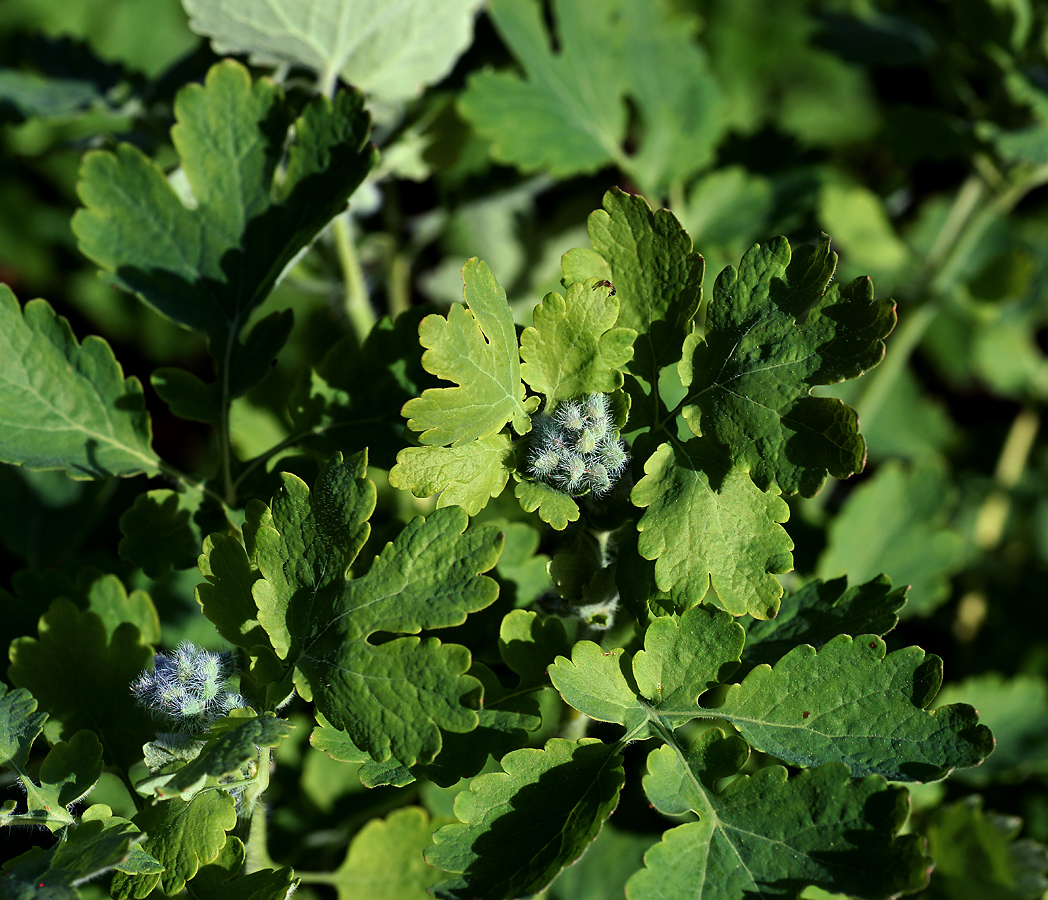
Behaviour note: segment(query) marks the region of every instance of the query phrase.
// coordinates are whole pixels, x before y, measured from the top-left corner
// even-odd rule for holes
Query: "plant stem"
[[[246,847],[245,874],[266,869],[276,869],[280,866],[273,860],[268,851],[267,834],[267,811],[264,804],[259,803],[252,812],[249,835]]]
[[[1011,492],[1018,483],[1026,466],[1040,424],[1038,411],[1025,407],[1018,414],[1012,424],[1001,451],[994,476],[995,486],[981,504],[975,521],[974,532],[976,545],[985,552],[992,550],[1001,542],[1011,505]]]
[[[332,227],[336,250],[343,274],[345,284],[344,299],[344,310],[361,344],[376,323],[376,316],[371,306],[350,223],[348,213],[342,213],[333,220]]]

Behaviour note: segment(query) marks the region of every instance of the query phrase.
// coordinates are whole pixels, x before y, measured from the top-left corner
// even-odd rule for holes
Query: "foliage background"
[[[828,484],[814,499],[789,498],[797,571],[785,577],[791,589],[813,575],[863,581],[882,572],[912,587],[904,621],[888,638],[890,647],[917,644],[945,659],[948,698],[974,702],[998,737],[998,752],[984,766],[915,792],[915,827],[930,835],[939,866],[928,896],[1038,896],[1044,885],[1015,881],[1015,846],[958,825],[962,801],[1022,820],[1022,837],[1048,844],[1048,611],[1048,448],[1041,427],[1048,382],[1048,11],[1032,0],[667,0],[616,4],[640,24],[630,43],[592,30],[576,4],[563,0],[545,11],[559,51],[622,79],[619,96],[601,100],[575,85],[557,99],[561,131],[497,102],[515,65],[510,2],[495,3],[477,19],[474,39],[446,78],[403,104],[378,109],[382,170],[353,199],[353,261],[329,232],[256,314],[294,308],[295,328],[267,382],[233,406],[233,438],[242,454],[254,455],[288,434],[287,402],[306,364],[371,316],[457,301],[464,258],[483,257],[507,290],[519,325],[546,291],[559,287],[561,253],[585,242],[585,217],[613,184],[673,209],[703,254],[711,278],[754,242],[782,233],[796,246],[829,232],[841,257],[837,281],[872,274],[878,295],[896,298],[900,320],[882,367],[837,392],[858,409],[870,459],[863,475]],[[176,364],[210,379],[210,362],[201,341],[105,283],[79,252],[69,222],[78,204],[74,186],[83,150],[130,139],[163,164],[175,162],[169,139],[171,89],[218,58],[190,28],[178,0],[7,0],[0,15],[0,62],[8,69],[45,72],[69,55],[68,37],[112,65],[113,94],[41,117],[28,114],[0,85],[0,276],[22,300],[46,296],[79,334],[104,333],[126,370],[143,381],[159,454],[184,471],[206,471],[218,458],[209,427],[174,418],[148,385],[153,368]],[[122,482],[83,482],[1,466],[2,641],[31,632],[54,589],[27,584],[29,566],[55,579],[93,565],[151,593],[160,612],[165,643],[218,640],[192,600],[197,571],[186,567],[154,580],[111,555],[137,488]],[[271,845],[298,848],[279,862],[319,869],[336,864],[350,836],[393,801],[388,788],[365,793],[346,768],[291,741],[280,752]],[[645,824],[635,810],[601,846],[554,884],[550,897],[603,897],[589,874],[615,856],[635,863],[643,849],[627,831]],[[568,138],[591,123],[603,136],[594,148]],[[642,74],[654,70],[663,80],[659,91],[644,87]],[[998,836],[1014,832],[1012,820],[992,819]],[[105,80],[93,59],[80,72]],[[21,838],[4,835],[11,854]]]

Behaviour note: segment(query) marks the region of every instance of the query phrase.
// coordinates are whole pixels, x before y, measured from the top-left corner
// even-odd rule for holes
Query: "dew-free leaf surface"
[[[774,575],[791,569],[793,543],[781,524],[788,519],[789,509],[773,488],[762,492],[745,471],[731,466],[702,439],[696,438],[684,443],[664,443],[645,462],[644,477],[633,487],[631,502],[645,511],[638,523],[638,549],[643,558],[655,560],[655,581],[662,591],[674,590],[701,598],[711,584],[721,605],[736,616],[746,613],[761,620],[775,616],[783,589]]]
[[[567,865],[582,854],[616,806],[624,778],[620,756],[615,747],[590,739],[571,741],[552,739],[541,749],[526,748],[507,754],[501,761],[502,771],[479,776],[456,798],[454,810],[459,822],[440,829],[425,855],[427,862],[457,876],[430,889],[435,897],[459,900],[482,896],[489,900],[507,900],[540,891]]]
[[[632,357],[632,342],[636,335],[630,329],[614,326],[619,317],[619,302],[610,281],[598,280],[593,282],[570,284],[564,296],[554,292],[547,294],[534,312],[534,325],[524,330],[520,340],[521,376],[532,390],[545,396],[548,403],[576,398],[593,392],[610,393],[622,386],[622,368]]]
[[[59,469],[79,480],[157,473],[159,460],[151,447],[151,427],[140,383],[136,378],[125,378],[107,342],[93,335],[78,343],[66,319],[57,315],[45,300],[31,300],[22,310],[10,288],[0,283],[0,460],[34,469]]]
[[[243,344],[239,334],[253,310],[265,299],[288,263],[338,213],[374,163],[375,150],[368,142],[369,119],[359,94],[350,90],[312,101],[294,123],[294,140],[285,147],[293,116],[280,88],[266,78],[253,82],[246,68],[228,59],[210,68],[204,85],[189,85],[177,94],[172,138],[193,197],[190,206],[183,202],[158,166],[130,144],[120,144],[115,152],[97,151],[85,155],[78,190],[85,207],[74,216],[73,225],[82,252],[115,277],[116,282],[173,321],[207,334],[212,354],[230,367],[233,396],[258,380],[254,377],[236,382],[242,371],[255,377],[260,359],[263,371],[285,340],[291,323],[287,315],[263,318]],[[282,178],[274,177],[286,150],[287,159]]]
[[[720,95],[700,46],[690,38],[697,21],[664,3],[641,0],[603,0],[587,3],[554,2],[555,35],[548,32],[540,5],[532,0],[497,0],[489,5],[489,16],[523,70],[523,77],[507,71],[477,73],[460,101],[464,113],[478,131],[491,140],[495,158],[530,172],[538,170],[562,177],[592,171],[613,163],[628,173],[648,191],[657,195],[705,165],[720,135]],[[639,146],[631,156],[624,147],[629,121],[626,97],[635,104],[640,121]]]
[[[473,20],[482,0],[453,0],[434,5],[426,0],[312,0],[306,3],[285,4],[275,0],[184,0],[193,30],[211,38],[215,51],[221,54],[248,53],[262,61],[277,61],[315,69],[321,86],[333,85],[336,75],[386,104],[415,98],[425,86],[441,80],[472,40]]]
[[[426,370],[442,379],[454,382],[459,386],[427,389],[420,397],[409,400],[402,409],[410,430],[418,433],[421,444],[457,446],[496,433],[509,422],[518,435],[530,431],[530,415],[538,406],[538,397],[525,400],[517,338],[512,315],[505,293],[484,261],[473,258],[463,268],[465,304],[454,304],[446,316],[428,315],[419,326],[420,341],[427,349],[421,360]]]
[[[682,412],[694,434],[709,437],[727,449],[735,463],[746,469],[762,489],[776,483],[784,493],[816,494],[829,473],[841,479],[862,470],[866,454],[855,411],[837,399],[810,396],[811,387],[854,378],[879,363],[884,354],[884,340],[897,320],[892,301],[874,301],[872,281],[864,279],[826,290],[837,260],[825,235],[817,247],[803,247],[793,253],[784,237],[749,249],[737,270],[729,266],[716,280],[708,306],[705,333],[689,336],[679,370],[687,393]]]
[[[721,791],[714,790],[716,779],[733,773],[747,757],[743,743],[712,728],[692,748],[661,747],[649,754],[644,786],[651,802],[666,815],[679,816],[692,810],[700,819],[671,829],[644,855],[645,867],[626,884],[628,900],[652,900],[663,897],[687,897],[705,900],[741,900],[753,897],[793,900],[807,884],[862,898],[886,898],[925,886],[930,863],[920,835],[897,836],[908,815],[908,792],[875,776],[853,781],[846,766],[837,763],[799,773],[790,779],[782,766],[771,766],[738,778]]]

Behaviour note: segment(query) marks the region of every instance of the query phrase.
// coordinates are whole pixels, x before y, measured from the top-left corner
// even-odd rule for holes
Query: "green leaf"
[[[145,644],[155,644],[160,642],[160,623],[156,608],[148,593],[138,588],[128,593],[124,585],[116,575],[106,574],[92,579],[86,593],[86,607],[101,619],[111,640],[121,624],[128,622],[137,627]]]
[[[946,686],[936,699],[936,706],[945,706],[961,701],[969,703],[980,711],[981,721],[992,730],[996,739],[996,750],[979,768],[961,770],[951,775],[954,779],[982,787],[992,782],[1012,782],[1024,780],[1048,771],[1048,685],[1042,677],[1022,674],[1007,678],[998,673],[991,672],[969,678],[959,683]]]
[[[859,582],[885,572],[896,584],[910,584],[907,612],[924,616],[939,606],[949,595],[949,576],[963,565],[965,543],[959,532],[946,526],[952,504],[953,491],[943,465],[932,460],[925,460],[910,468],[895,462],[886,463],[869,479],[852,492],[829,526],[827,547],[819,560],[817,572],[821,577],[835,577],[846,573]]]
[[[618,326],[632,329],[638,333],[628,370],[644,390],[625,382],[635,404],[631,413],[632,427],[655,427],[663,415],[655,389],[660,369],[680,360],[679,351],[693,326],[693,320],[700,306],[704,266],[702,256],[693,249],[692,240],[669,210],[652,211],[645,199],[612,189],[603,196],[603,210],[594,211],[588,218],[588,233],[596,253],[586,250],[573,250],[564,256],[565,279],[575,281],[596,276],[613,282],[619,304]]]
[[[549,889],[550,900],[605,900],[624,897],[626,881],[641,867],[644,854],[656,840],[656,835],[648,833],[636,833],[618,830],[609,822],[604,827],[592,845],[576,863],[562,871]]]
[[[174,491],[167,489],[158,489],[139,494],[134,503],[120,518],[120,529],[123,536],[119,546],[120,555],[140,568],[151,578],[159,578],[173,569],[185,569],[195,567],[204,535],[229,526],[220,507],[201,490]]]
[[[190,372],[175,368],[163,367],[154,370],[150,377],[150,382],[160,398],[168,405],[172,413],[180,418],[217,425],[220,421],[222,414],[220,394],[215,383],[207,384]]]
[[[259,748],[275,748],[290,734],[294,726],[286,720],[269,715],[258,718],[221,720],[214,725],[197,757],[173,773],[158,775],[136,785],[136,790],[140,793],[153,795],[160,800],[175,798],[188,801],[205,787],[220,784],[224,777],[240,775],[243,768],[258,760]]]
[[[499,648],[502,658],[511,669],[519,675],[521,686],[545,684],[547,680],[546,672],[557,656],[569,653],[572,645],[567,635],[563,620],[553,616],[543,617],[534,611],[518,609],[510,612],[503,619],[500,627]]]
[[[637,526],[640,533],[637,549],[644,558],[654,560],[657,587],[701,599],[711,584],[719,604],[737,616],[746,613],[762,619],[775,617],[783,589],[774,575],[791,569],[793,543],[780,524],[788,519],[788,506],[773,490],[761,491],[745,471],[730,466],[704,440],[694,439],[684,443],[662,444],[644,465],[645,474],[630,493],[633,504],[646,509]]]
[[[117,626],[110,639],[102,619],[91,611],[80,611],[68,600],[60,598],[53,602],[39,623],[39,638],[22,637],[11,644],[8,676],[13,683],[29,689],[49,716],[43,732],[49,741],[56,742],[84,729],[96,731],[102,739],[107,763],[126,768],[141,759],[141,745],[155,732],[155,725],[135,702],[129,688],[130,683],[150,662],[153,651],[143,642],[137,627],[127,622]]]
[[[293,885],[297,885],[293,871],[289,866],[278,869],[263,869],[242,875],[246,854],[243,842],[236,837],[229,835],[216,861],[201,867],[192,881],[190,888],[192,900],[286,900]]]
[[[67,321],[42,300],[29,301],[23,312],[10,288],[0,285],[0,460],[34,469],[60,469],[78,480],[157,473],[159,460],[150,446],[151,428],[139,380],[125,377],[109,346],[100,338],[91,336],[78,343]]]
[[[633,740],[665,733],[692,719],[709,714],[698,706],[697,697],[709,688],[726,680],[737,667],[745,636],[744,630],[729,614],[712,606],[697,606],[685,612],[678,621],[669,617],[654,619],[645,635],[645,647],[630,660],[621,647],[605,652],[594,642],[580,641],[574,645],[570,661],[561,655],[549,669],[550,678],[567,703],[592,718],[624,725]]]
[[[962,702],[932,711],[927,710],[942,683],[942,661],[913,646],[887,655],[884,642],[873,634],[853,638],[843,634],[827,642],[819,651],[805,644],[795,648],[772,667],[758,665],[740,684],[730,686],[723,703],[713,713],[732,723],[752,746],[794,765],[815,766],[832,761],[844,761],[858,778],[874,772],[895,781],[937,781],[955,769],[978,765],[993,750],[994,738],[987,726],[978,724],[978,711]]]
[[[132,822],[148,835],[142,847],[165,867],[162,873],[131,875],[119,872],[113,879],[112,894],[114,900],[127,900],[132,897],[145,898],[158,884],[166,894],[174,894],[182,890],[186,883],[196,875],[199,869],[217,859],[226,841],[226,833],[234,828],[237,822],[233,798],[223,791],[202,792],[188,802],[177,799],[145,807],[133,817]]]
[[[784,493],[816,494],[829,474],[842,479],[863,469],[866,452],[855,411],[834,398],[809,396],[812,387],[854,378],[880,362],[884,354],[884,340],[897,321],[892,301],[873,301],[873,283],[864,278],[826,290],[835,269],[837,258],[824,235],[817,248],[802,247],[793,255],[785,238],[777,238],[764,247],[756,245],[745,254],[738,270],[728,267],[717,279],[707,313],[705,333],[689,336],[679,368],[682,383],[688,388],[682,411],[692,431],[724,445],[735,463],[748,470],[758,486],[765,489],[776,483]]]
[[[418,339],[418,326],[423,316],[420,309],[411,309],[397,316],[394,322],[384,317],[372,328],[361,347],[355,335],[348,335],[331,346],[309,380],[291,400],[290,413],[300,444],[327,457],[337,451],[349,453],[367,448],[370,461],[383,468],[392,468],[397,451],[405,447],[403,419],[398,413],[403,404],[437,381],[421,366],[422,349]]]
[[[410,430],[418,433],[421,444],[457,446],[499,432],[508,421],[519,435],[530,431],[530,414],[538,407],[538,398],[525,399],[515,327],[506,295],[484,262],[473,257],[463,268],[465,305],[453,304],[446,319],[438,315],[426,316],[419,328],[420,341],[427,349],[421,360],[426,370],[443,379],[455,382],[459,387],[427,389],[420,397],[409,400],[402,409]]]
[[[0,683],[0,765],[12,769],[21,776],[28,778],[25,768],[32,744],[42,732],[47,718],[47,713],[37,711],[37,701],[29,691],[21,688],[9,692],[6,684]]]
[[[876,775],[855,781],[842,763],[827,765],[787,778],[786,768],[773,766],[739,777],[718,793],[714,781],[745,760],[745,751],[716,728],[704,734],[697,746],[680,751],[666,745],[650,753],[643,786],[655,805],[668,816],[694,811],[700,820],[670,829],[645,856],[645,868],[628,881],[626,894],[629,900],[647,900],[658,897],[692,897],[707,900],[741,900],[748,897],[795,899],[807,884],[864,898],[888,898],[924,887],[931,864],[918,835],[897,836],[908,815],[908,794],[904,788],[890,787]]]
[[[534,326],[524,330],[520,340],[521,376],[532,390],[545,396],[548,404],[595,392],[610,393],[623,385],[622,369],[632,357],[632,343],[637,335],[626,328],[614,327],[619,315],[619,302],[612,284],[604,279],[569,285],[565,297],[551,291],[534,310]]]
[[[577,521],[580,515],[579,506],[573,498],[542,483],[530,481],[519,481],[515,489],[515,494],[525,512],[537,512],[541,520],[545,522],[558,531],[563,531],[569,523]]]
[[[249,595],[276,654],[296,670],[295,682],[302,695],[315,697],[318,708],[335,727],[348,731],[352,741],[380,763],[392,757],[405,767],[434,759],[441,746],[440,731],[469,731],[478,725],[475,703],[481,683],[465,674],[471,662],[466,647],[403,635],[462,624],[468,614],[491,605],[497,593],[496,582],[479,574],[494,566],[501,548],[501,534],[491,526],[469,528],[466,513],[456,506],[437,510],[426,519],[414,519],[379,555],[365,574],[346,582],[345,573],[370,533],[367,519],[375,505],[375,486],[364,477],[367,462],[361,453],[345,465],[337,455],[322,471],[313,492],[296,476],[284,472],[283,487],[268,509],[260,505],[249,512],[245,533],[254,551],[257,574],[245,550],[226,540],[210,540],[211,589],[200,589],[203,608],[222,621],[223,634],[241,632],[241,642],[255,639],[247,604]],[[378,631],[394,637],[378,644],[368,639]],[[226,597],[235,614],[222,611]]]
[[[974,795],[962,801],[934,810],[926,829],[930,851],[936,863],[927,897],[937,900],[963,900],[976,897],[997,900],[1040,900],[1048,886],[1048,854],[1044,845],[1030,839],[1016,840],[1023,823],[1016,818],[982,810],[982,797]]]
[[[389,473],[389,482],[393,487],[411,491],[416,497],[423,498],[438,494],[437,508],[458,505],[474,516],[487,505],[488,500],[501,494],[509,479],[514,451],[509,435],[499,432],[462,445],[450,447],[430,446],[405,448],[397,456],[397,463]]]
[[[471,42],[473,20],[481,0],[454,0],[435,7],[419,0],[395,0],[389,3],[372,0],[322,0],[309,6],[283,7],[264,0],[184,0],[193,30],[210,38],[217,54],[250,54],[265,65],[280,62],[311,68],[318,73],[321,87],[334,83],[336,76],[368,93],[381,104],[397,103],[418,96],[425,86],[442,80]]]
[[[539,892],[566,866],[582,854],[616,806],[624,778],[620,757],[615,749],[594,740],[570,741],[551,739],[543,749],[521,749],[508,754],[501,761],[503,771],[479,776],[455,800],[454,811],[460,822],[440,829],[434,837],[435,845],[425,852],[428,863],[459,876],[430,889],[434,897],[465,899],[481,896],[488,900],[501,900]]]
[[[354,836],[344,860],[331,875],[331,882],[337,891],[339,900],[356,900],[365,896],[377,900],[429,900],[427,889],[442,879],[446,874],[425,861],[422,852],[431,845],[433,827],[426,812],[418,807],[408,807],[394,811],[384,819],[372,819]]]
[[[286,148],[292,111],[276,84],[265,79],[252,83],[248,70],[230,59],[212,66],[204,85],[191,84],[177,94],[172,135],[195,205],[186,206],[157,166],[134,147],[121,143],[115,152],[97,151],[85,155],[78,192],[86,207],[74,216],[73,227],[83,253],[113,275],[117,283],[169,318],[208,335],[212,352],[231,372],[229,390],[234,397],[252,385],[285,340],[291,317],[280,313],[258,322],[245,345],[238,336],[254,309],[265,299],[288,264],[340,210],[374,163],[375,151],[367,142],[369,122],[360,94],[344,90],[331,101],[316,97],[293,124],[295,140]],[[274,177],[286,150],[288,160],[282,180]]]
[[[0,889],[5,897],[10,896],[8,882],[27,881],[34,890],[28,896],[34,898],[67,898],[73,900],[80,895],[74,891],[63,893],[60,888],[78,886],[125,862],[142,837],[135,825],[123,818],[113,817],[108,807],[96,805],[86,810],[79,824],[68,826],[59,841],[46,851],[35,849],[5,864],[4,875],[0,880]],[[154,859],[152,868],[158,868]]]
[[[809,644],[817,649],[839,634],[873,634],[884,636],[898,624],[898,612],[906,604],[907,587],[891,590],[891,580],[882,575],[862,585],[847,588],[847,578],[843,577],[826,582],[816,579],[791,595],[781,607],[777,618],[766,620],[750,620],[746,622],[747,636],[739,678],[759,664],[773,664],[799,644]]]
[[[91,731],[83,730],[75,733],[68,742],[62,741],[54,745],[41,764],[39,775],[41,796],[50,801],[47,805],[53,810],[60,806],[67,807],[87,795],[97,783],[103,772],[102,758],[103,750],[97,736]]]
[[[697,19],[672,9],[670,4],[630,0],[605,0],[583,4],[560,1],[552,5],[556,34],[547,33],[541,6],[533,0],[497,0],[488,7],[496,28],[524,71],[524,78],[506,71],[474,74],[460,102],[465,115],[482,135],[492,140],[494,158],[527,171],[542,171],[558,177],[592,172],[612,162],[628,173],[649,192],[657,195],[707,164],[720,135],[720,96],[702,50],[693,38]],[[634,103],[642,128],[630,128],[626,98]],[[635,154],[628,156],[623,146],[627,136],[640,142]]]

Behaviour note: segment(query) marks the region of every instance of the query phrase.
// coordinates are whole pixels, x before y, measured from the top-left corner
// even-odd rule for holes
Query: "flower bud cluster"
[[[183,642],[170,654],[156,653],[152,669],[142,672],[132,684],[131,689],[138,702],[171,731],[197,733],[207,730],[213,722],[237,708],[245,708],[248,704],[243,697],[229,689],[228,683],[234,668],[231,654],[206,651],[188,642]]]
[[[594,392],[583,399],[560,403],[551,414],[541,414],[535,419],[527,460],[527,470],[529,474],[565,493],[576,497],[590,492],[599,497],[610,491],[625,469],[629,459],[612,419],[608,395]]]

